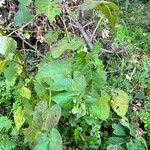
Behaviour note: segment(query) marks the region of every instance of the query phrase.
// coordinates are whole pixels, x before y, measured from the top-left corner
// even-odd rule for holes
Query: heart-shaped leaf
[[[49,129],[55,127],[59,121],[59,120],[61,116],[61,107],[58,105],[56,104],[54,105],[48,110],[43,114],[43,128],[42,126],[43,130],[48,130],[49,132]]]
[[[49,131],[51,132],[47,135],[46,133],[40,133],[35,140],[34,144],[35,142],[35,145],[34,150],[63,150],[62,141],[61,135],[60,134],[58,130],[54,128],[53,128]]]
[[[124,91],[117,89],[119,90],[115,90],[115,96],[114,94],[113,98],[111,102],[111,105],[112,109],[116,112],[118,116],[123,117],[125,117],[126,113],[127,113],[129,104],[128,96]]]

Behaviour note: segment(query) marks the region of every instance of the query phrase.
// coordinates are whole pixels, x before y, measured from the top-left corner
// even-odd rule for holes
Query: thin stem
[[[91,37],[91,40],[89,41],[92,41],[95,34],[103,18],[103,15],[98,22],[96,28],[95,28]]]
[[[60,16],[60,18],[62,21],[65,28],[66,33],[68,41],[69,43],[71,41],[70,38],[68,30],[66,24],[64,20],[65,19]]]

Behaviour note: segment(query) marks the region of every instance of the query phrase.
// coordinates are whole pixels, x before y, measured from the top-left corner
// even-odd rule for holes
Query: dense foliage
[[[116,150],[148,150],[150,147],[150,60],[150,38],[149,29],[150,21],[149,10],[147,1],[119,1],[73,0],[69,1],[59,0],[13,0],[0,0],[0,11],[2,15],[0,17],[0,114],[0,150],[26,150],[30,149],[39,150],[77,150],[81,149],[86,150],[95,150],[99,149]]]

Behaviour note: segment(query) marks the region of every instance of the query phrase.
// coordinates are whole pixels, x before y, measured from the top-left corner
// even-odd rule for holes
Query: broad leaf
[[[36,93],[37,91],[37,94],[41,100],[44,99],[48,98],[47,97],[47,93],[46,95],[47,91],[44,85],[43,84],[43,83],[40,79],[36,78],[38,79],[34,82],[34,86]]]
[[[100,111],[98,106],[97,103],[92,103],[94,104],[90,104],[89,107],[90,114],[96,117],[99,117],[100,115]]]
[[[97,10],[99,10],[103,13],[110,23],[112,27],[114,27],[116,23],[118,15],[119,15],[119,9],[117,5],[115,3],[111,2],[106,2],[102,3],[102,4],[97,6]]]
[[[144,144],[139,140],[138,141],[138,137],[137,139],[129,140],[131,141],[126,144],[127,148],[127,150],[145,150],[146,149]]]
[[[121,137],[117,137],[113,136],[114,137],[109,137],[107,141],[105,143],[106,146],[113,145],[118,145],[124,142],[126,139]]]
[[[22,107],[18,107],[17,111],[14,112],[14,121],[17,129],[19,130],[21,128],[25,121],[24,114],[24,110],[23,112]]]
[[[110,111],[110,103],[109,105],[110,98],[106,96],[107,97],[101,97],[101,98],[97,100],[98,101],[92,104],[92,102],[89,106],[89,110],[92,115],[101,119],[101,120],[105,120],[108,119]]]
[[[9,62],[8,65],[4,71],[4,75],[6,79],[6,83],[8,87],[12,87],[14,85],[17,78],[22,72],[22,66],[15,62]]]
[[[46,133],[39,133],[34,141],[34,146],[35,144],[34,149],[35,150],[49,150],[49,139]]]
[[[86,87],[86,80],[84,76],[81,72],[75,71],[73,75],[73,79],[72,83],[73,81],[72,86],[72,90],[78,93],[83,93],[85,91]]]
[[[99,1],[91,0],[86,0],[81,6],[81,10],[84,11],[88,10],[86,11],[93,9],[97,7],[98,4],[99,6],[100,2]]]
[[[43,1],[39,0],[35,0],[35,4],[36,12],[38,13],[42,13],[47,16],[50,22],[54,21],[55,17],[61,13],[61,10],[58,6],[57,2],[52,0],[45,0]]]
[[[82,43],[81,39],[79,39],[75,37],[74,38],[73,37],[69,43],[67,39],[68,38],[64,38],[58,42],[57,46],[51,49],[51,53],[53,58],[59,58],[65,51],[70,50],[74,51],[78,50],[82,45],[83,47],[83,41]]]
[[[112,109],[116,112],[118,116],[123,117],[125,117],[126,113],[127,113],[129,104],[128,95],[123,91],[118,89],[118,90],[115,91],[115,95],[114,95],[112,100],[111,103]]]
[[[73,58],[73,70],[81,72],[84,76],[86,80],[87,86],[87,87],[92,94],[93,95],[100,94],[101,90],[104,90],[107,82],[106,81],[106,74],[103,68],[104,67],[102,61],[99,59],[95,59],[98,57],[98,53],[94,54],[89,53],[87,54],[83,52],[82,52],[78,54]]]
[[[81,8],[84,12],[86,10],[90,10],[96,8],[97,10],[102,12],[103,13],[110,23],[112,27],[114,27],[117,20],[117,18],[119,14],[119,9],[117,5],[115,3],[106,1],[102,1],[90,0],[86,0],[85,3],[84,2],[81,6]]]
[[[38,113],[44,113],[46,111],[47,107],[47,102],[45,101],[42,101],[38,102],[36,106],[34,111]]]
[[[20,4],[19,5],[19,9],[16,14],[14,18],[14,22],[16,26],[22,26],[20,25],[25,24],[29,22],[33,19],[33,16],[29,11],[27,7],[28,5],[29,7],[29,4],[33,1],[31,0],[19,0]]]
[[[50,137],[49,150],[63,150],[62,141],[61,136],[57,129],[53,128],[52,128],[50,132],[49,139]]]
[[[0,60],[0,73],[3,72],[7,64],[7,60]]]
[[[16,41],[11,38],[9,38],[5,36],[0,36],[0,54],[3,55],[7,55],[7,57],[10,52],[14,52],[16,50],[17,46],[17,45]]]
[[[128,118],[124,117],[125,118],[120,119],[120,124],[129,129],[130,129],[130,124]]]
[[[126,133],[124,127],[119,124],[114,123],[113,125],[112,123],[112,128],[114,129],[113,133],[118,136],[126,136]]]
[[[59,121],[59,120],[61,116],[61,109],[59,105],[56,104],[54,105],[44,113],[42,117],[43,117],[43,129],[49,131],[49,129],[55,127]]]
[[[117,145],[109,145],[107,148],[107,150],[125,150],[120,146],[122,145],[117,144],[119,145],[115,144]]]
[[[59,75],[55,75],[55,77],[52,77],[53,82],[50,84],[48,85],[50,85],[50,89],[54,91],[58,91],[69,90],[72,84],[72,80],[71,76],[67,76],[62,74],[62,76],[60,73]]]
[[[49,141],[47,140],[45,141],[44,141],[34,147],[34,150],[49,150]]]
[[[61,40],[60,40],[57,45],[57,46],[51,49],[51,53],[53,58],[59,58],[64,52],[70,48],[69,45],[69,44],[66,38],[65,38]]]
[[[15,148],[15,144],[12,142],[7,138],[6,138],[0,141],[0,150],[14,150]]]
[[[1,118],[0,116],[0,131],[1,131],[5,129],[6,131],[10,129],[12,125],[12,121],[7,118],[7,117],[2,116]]]
[[[31,93],[30,89],[29,89],[24,86],[22,87],[17,90],[20,95],[25,98],[30,99],[31,95]]]
[[[34,143],[35,143],[35,145],[34,150],[63,150],[62,141],[61,136],[57,129],[53,128],[49,131],[51,132],[47,135],[46,133],[40,133],[37,137]]]
[[[76,93],[70,92],[64,92],[66,93],[62,93],[52,97],[52,100],[56,103],[60,105],[60,106],[64,108],[68,108],[70,105],[70,103],[71,105],[74,99],[77,95]]]
[[[46,112],[47,108],[47,102],[45,101],[41,101],[38,103],[37,104],[34,110],[33,116],[32,127],[35,129],[41,129],[44,122],[43,121],[43,116],[42,115]]]
[[[39,70],[37,75],[36,76],[36,80],[38,84],[38,86],[42,87],[42,86],[45,82],[47,86],[50,90],[58,91],[69,90],[71,86],[72,82],[71,73],[71,65],[69,61],[65,60],[56,60],[58,61],[54,61],[47,63],[42,64],[39,66]],[[42,89],[44,92],[44,87]]]
[[[53,61],[48,63],[40,64],[39,67],[38,76],[45,77],[50,77],[54,78],[57,74],[61,74],[66,75],[70,74],[71,70],[71,65],[69,61],[65,60],[56,60],[58,61]]]
[[[110,98],[107,96],[103,97],[101,97],[98,101],[98,105],[100,112],[100,116],[98,117],[102,120],[104,120],[108,119],[110,111]]]

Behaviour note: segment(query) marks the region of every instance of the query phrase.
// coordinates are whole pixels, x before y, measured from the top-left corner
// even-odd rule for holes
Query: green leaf
[[[5,36],[0,36],[0,54],[4,55],[5,56],[6,55],[7,57],[10,52],[14,52],[16,50],[17,46],[17,45],[16,41],[9,37]]]
[[[74,99],[77,95],[76,93],[70,92],[64,92],[66,93],[62,93],[52,97],[52,101],[53,101],[58,104],[62,107],[64,108],[68,108],[71,103],[72,103]]]
[[[118,16],[120,11],[119,12],[119,8],[115,3],[106,1],[101,1],[91,0],[87,0],[81,5],[81,9],[84,10],[82,11],[89,10],[96,8],[97,10],[102,12],[108,20],[112,26],[113,27],[115,26],[117,19]]]
[[[79,40],[77,37],[72,38],[70,42],[69,43],[66,37],[62,39],[58,42],[57,46],[51,49],[51,53],[53,58],[59,58],[65,51],[70,50],[75,51],[80,48],[83,44],[83,43],[80,38]]]
[[[8,87],[10,87],[14,86],[15,82],[17,78],[22,72],[22,66],[15,62],[9,62],[8,64],[8,68],[7,66],[4,71],[4,75],[6,79],[6,83]]]
[[[111,106],[113,110],[117,113],[117,115],[123,118],[124,116],[125,118],[126,112],[127,114],[129,103],[128,96],[124,91],[117,89],[119,90],[115,90],[115,94],[117,95],[113,96],[113,98],[111,102]]]
[[[137,137],[137,128],[135,126],[131,125],[130,124],[129,133],[130,135],[134,137]]]
[[[22,107],[18,107],[17,111],[14,112],[14,121],[17,129],[19,130],[21,128],[25,121],[24,114],[24,110],[23,112]]]
[[[17,90],[20,95],[25,98],[30,99],[31,95],[31,93],[30,89],[29,89],[24,86],[22,87],[21,87],[18,89]]]
[[[43,121],[43,114],[46,112],[47,108],[47,102],[45,101],[41,101],[39,102],[38,102],[34,110],[33,117],[32,126],[34,129],[41,130],[42,126],[44,122]]]
[[[34,111],[38,113],[44,113],[46,111],[47,107],[47,102],[45,101],[42,101],[38,102],[36,106]]]
[[[36,76],[36,80],[38,83],[38,85],[42,87],[42,84],[46,83],[48,89],[49,88],[51,90],[58,91],[69,90],[71,86],[72,82],[71,73],[71,65],[69,61],[67,60],[57,60],[48,63],[40,64],[38,74]],[[44,90],[43,87],[42,90]]]
[[[57,45],[57,46],[51,49],[51,53],[53,58],[59,58],[65,51],[69,49],[69,47],[68,49],[69,44],[66,38],[65,38],[61,40],[60,40]]]
[[[87,9],[87,11],[92,9],[97,8],[95,7],[101,3],[99,1],[91,0],[86,0],[81,6],[81,10],[84,11],[86,11]]]
[[[55,17],[61,13],[61,10],[58,6],[57,1],[49,0],[45,0],[43,1],[39,0],[35,0],[35,4],[36,12],[39,13],[37,14],[42,13],[47,16],[50,22],[54,21]]]
[[[73,79],[72,83],[73,81],[72,86],[72,90],[75,92],[79,93],[79,94],[84,92],[86,88],[86,80],[84,76],[81,72],[75,71],[73,75]]]
[[[107,150],[125,150],[119,145],[109,145],[107,148]]]
[[[117,137],[113,136],[115,137],[109,137],[107,141],[105,142],[106,146],[113,145],[120,145],[118,144],[123,143],[126,139],[121,137]]]
[[[71,36],[71,41],[69,43],[69,49],[73,51],[77,51],[79,49],[84,46],[84,43],[81,38],[80,38],[76,36],[72,37]]]
[[[130,126],[128,118],[124,117],[125,118],[120,119],[120,124],[123,125],[123,126],[128,128],[129,130],[130,128]]]
[[[97,48],[101,47],[96,45],[95,46],[97,47],[94,47],[95,53],[94,52],[90,53],[81,52],[74,57],[72,61],[73,61],[72,65],[73,71],[77,71],[81,72],[84,76],[86,80],[87,86],[87,87],[92,94],[91,95],[101,94],[101,91],[104,90],[105,90],[106,84],[106,73],[103,68],[104,68],[102,61],[99,58],[98,60],[98,55]]]
[[[81,52],[77,54],[76,54],[74,58],[73,56],[72,65],[73,71],[81,71],[84,75],[84,71],[83,73],[82,70],[87,64],[87,59],[86,61],[87,53],[85,52]]]
[[[15,147],[14,143],[13,143],[7,138],[0,141],[0,150],[14,150]]]
[[[139,91],[135,94],[134,98],[140,100],[146,99],[145,98],[145,92],[143,91]]]
[[[47,135],[46,133],[42,133],[38,134],[38,135],[34,143],[35,143],[35,145],[34,150],[63,150],[62,141],[61,136],[57,129],[53,128],[49,131],[51,132]]]
[[[110,111],[110,106],[109,101],[110,103],[110,98],[107,96],[103,97],[101,97],[98,101],[98,105],[100,112],[99,118],[102,120],[104,120],[108,119]]]
[[[0,60],[0,73],[3,72],[7,64],[7,60]]]
[[[102,6],[98,6],[97,9],[103,13],[113,27],[115,26],[115,24],[116,20],[114,16],[110,11],[109,7],[106,5],[100,5]]]
[[[133,141],[131,138],[130,142],[129,142],[126,144],[127,148],[127,150],[145,150],[145,146],[141,141],[137,139],[133,139]]]
[[[144,107],[146,108],[144,109],[148,112],[150,112],[150,102],[147,102]]]
[[[38,76],[45,77],[49,77],[56,78],[54,77],[58,74],[62,74],[67,76],[68,75],[71,73],[71,65],[69,61],[65,60],[56,60],[58,61],[54,61],[47,63],[41,63],[39,66]]]
[[[49,129],[55,127],[59,121],[59,120],[61,116],[61,107],[58,105],[56,104],[54,105],[48,110],[44,113],[42,117],[43,117],[43,128],[44,130],[48,130],[49,132]]]
[[[4,128],[6,131],[10,129],[12,125],[12,121],[10,120],[6,117],[2,116],[1,118],[0,116],[0,130],[1,132]]]
[[[99,54],[101,50],[102,46],[102,43],[98,41],[99,42],[95,42],[91,51],[91,56],[93,60],[97,60],[98,59],[99,61]]]
[[[85,79],[89,81],[87,82],[92,84],[88,87],[90,88],[92,93],[94,94],[94,93],[96,94],[97,93],[99,94],[102,89],[103,91],[106,87],[106,82],[107,84],[106,79],[107,79],[106,77],[106,73],[103,69],[103,65],[101,62],[101,66],[98,66],[94,71],[93,66],[94,68],[93,64],[89,69],[89,78],[88,75],[88,71],[85,77],[87,78]]]
[[[98,105],[95,103],[89,105],[89,110],[90,114],[96,117],[99,117],[100,115],[100,111]]]
[[[105,2],[107,1],[104,2],[100,5],[97,6],[97,10],[99,10],[103,13],[110,23],[112,27],[114,27],[116,23],[117,19],[118,16],[120,11],[119,8],[115,3],[111,2]]]
[[[47,140],[45,141],[44,141],[34,147],[34,150],[49,150],[48,143],[49,145],[49,141]]]
[[[80,139],[80,133],[78,129],[74,129],[74,140],[76,144],[77,145]]]
[[[126,133],[124,128],[122,128],[124,127],[119,124],[114,123],[112,124],[113,132],[114,134],[118,136],[126,136]]]
[[[35,144],[34,149],[35,150],[49,150],[49,139],[46,133],[39,133],[34,141],[34,146]]]
[[[109,103],[110,99],[107,95],[106,97],[101,97],[101,98],[97,100],[98,101],[94,103],[89,105],[89,110],[92,115],[101,119],[101,120],[105,120],[108,119],[110,111],[110,104]]]
[[[41,80],[37,78],[38,79],[34,82],[34,86],[36,93],[37,91],[37,95],[40,96],[38,97],[42,99],[40,100],[44,99],[48,98],[47,97],[46,91],[47,93],[47,91]],[[39,82],[39,80],[40,80],[40,81]]]
[[[53,44],[51,43],[57,42],[59,35],[57,31],[50,31],[44,36],[44,40],[49,44]]]
[[[72,80],[71,76],[61,75],[55,75],[55,77],[52,77],[53,81],[50,85],[50,89],[54,91],[58,91],[69,90],[72,84]]]
[[[50,132],[49,139],[50,137],[49,150],[63,150],[62,141],[61,135],[60,134],[57,129],[53,128],[52,128]]]
[[[16,26],[22,26],[20,25],[25,24],[29,22],[33,19],[33,16],[29,11],[27,7],[28,5],[29,7],[29,4],[33,1],[31,0],[19,0],[19,9],[16,14],[14,18],[14,22]]]

